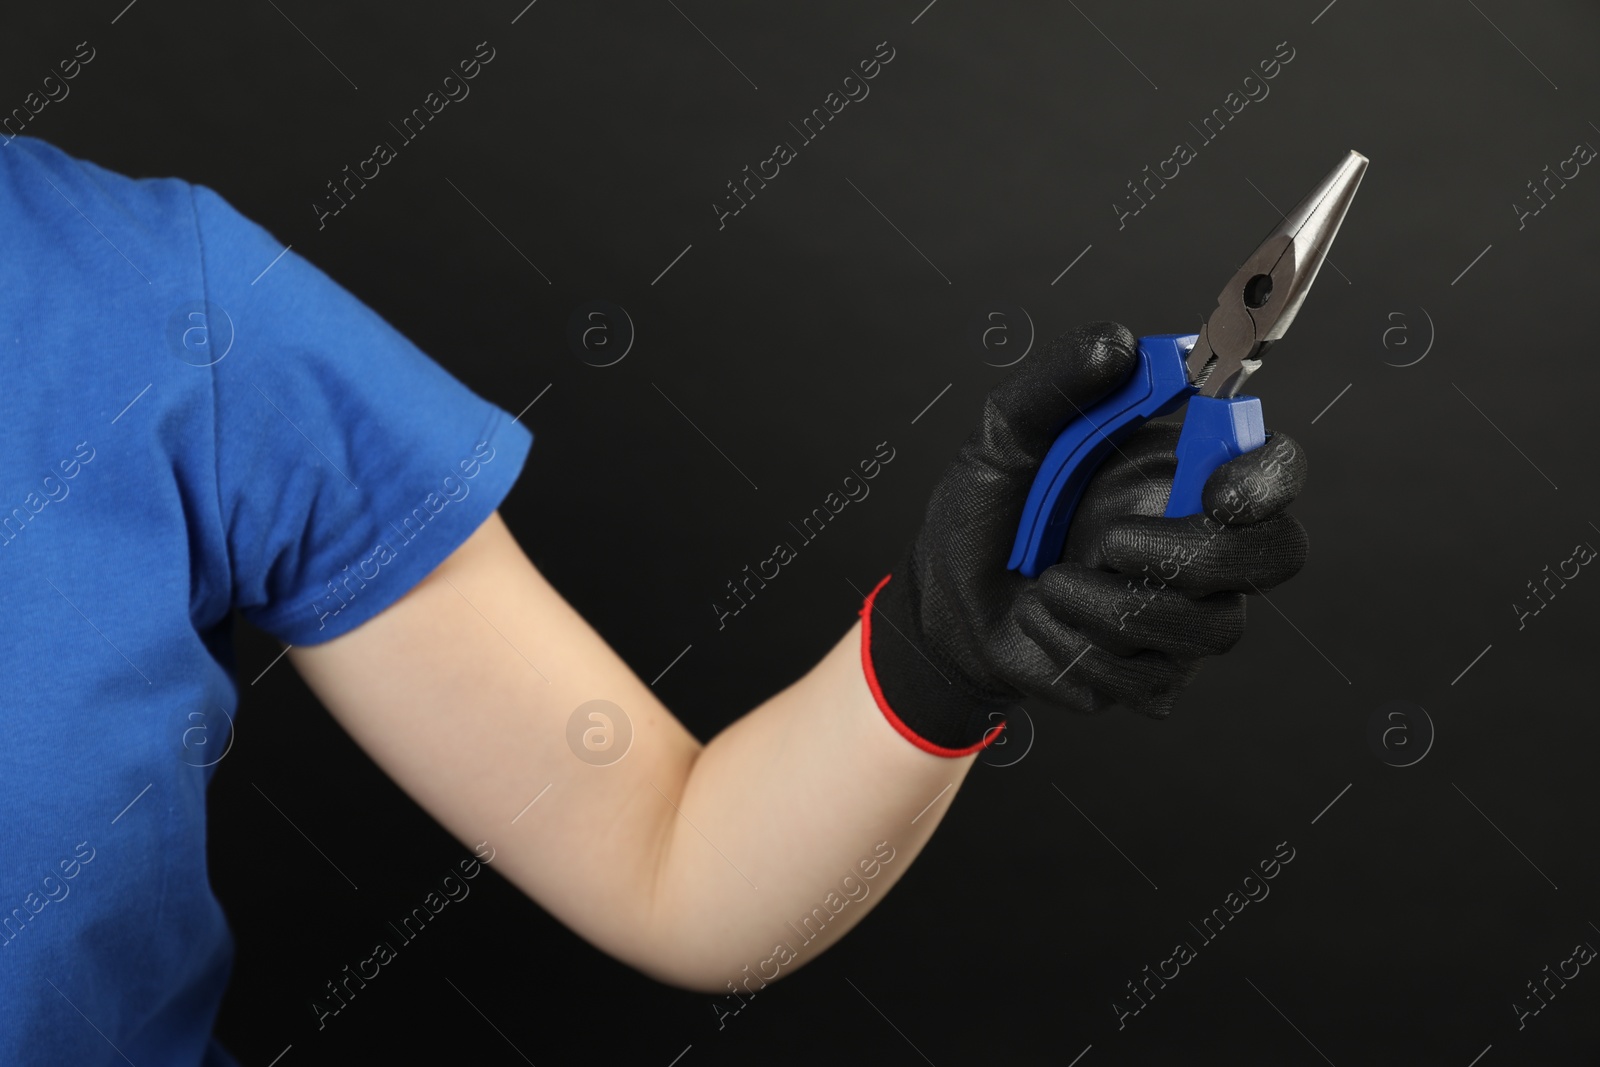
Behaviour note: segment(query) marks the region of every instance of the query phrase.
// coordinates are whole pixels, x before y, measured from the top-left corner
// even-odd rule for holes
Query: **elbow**
[[[781,967],[774,958],[769,958],[720,966],[703,962],[689,964],[684,961],[633,961],[633,966],[642,973],[665,985],[688,992],[712,995],[725,995],[733,991],[744,997],[753,996],[786,975],[793,967]]]
[[[765,947],[727,942],[718,945],[703,936],[694,939],[674,938],[653,941],[646,950],[633,953],[622,960],[641,973],[665,985],[690,992],[725,996],[732,990],[747,999],[800,968],[815,953],[800,953],[786,943],[767,943]]]
[[[714,996],[727,993],[732,979],[724,978],[719,981],[717,977],[707,973],[687,974],[645,970],[644,973],[670,987],[687,992]],[[739,984],[733,983],[731,987],[737,989]],[[758,990],[761,985],[753,983]]]

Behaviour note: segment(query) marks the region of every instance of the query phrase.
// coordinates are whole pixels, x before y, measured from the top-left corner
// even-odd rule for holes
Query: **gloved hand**
[[[1117,703],[1153,717],[1165,717],[1204,656],[1224,653],[1243,636],[1246,593],[1267,590],[1296,574],[1306,560],[1307,536],[1297,520],[1282,513],[1304,486],[1307,467],[1303,451],[1286,435],[1272,434],[1263,446],[1216,469],[1203,488],[1204,516],[1169,519],[1163,515],[1176,465],[1177,424],[1147,424],[1120,445],[1092,477],[1073,517],[1062,560],[1031,580],[1005,568],[1032,480],[1062,426],[1127,379],[1136,363],[1136,340],[1124,326],[1094,322],[1049,343],[986,397],[982,419],[932,493],[921,530],[894,571],[873,590],[862,609],[864,670],[877,702],[893,726],[919,748],[947,757],[973,753],[997,737],[1005,709],[1027,695],[1085,713]]]

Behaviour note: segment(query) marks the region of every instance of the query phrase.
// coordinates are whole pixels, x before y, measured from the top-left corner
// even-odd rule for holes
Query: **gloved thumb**
[[[1010,551],[1027,494],[1043,460],[1063,427],[1128,379],[1137,365],[1136,340],[1127,328],[1111,321],[1082,325],[1045,344],[988,394],[979,423],[962,447],[956,463],[931,499],[926,520],[958,523],[964,534],[964,547],[987,566],[1002,566]]]
[[[1013,375],[994,388],[986,399],[982,419],[964,449],[964,455],[1000,472],[1021,476],[1028,485],[1062,428],[1129,377],[1136,364],[1136,340],[1127,328],[1113,321],[1084,324],[1044,344],[1032,359],[1025,360]]]

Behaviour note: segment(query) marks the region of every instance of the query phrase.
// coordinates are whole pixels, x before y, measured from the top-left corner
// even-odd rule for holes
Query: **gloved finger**
[[[1095,648],[1091,639],[1057,623],[1042,605],[1036,604],[1009,617],[1004,624],[1013,631],[1007,642],[1007,654],[995,664],[998,673],[1006,683],[1025,696],[1036,697],[1057,707],[1081,713],[1096,713],[1116,702],[1114,696],[1088,683],[1086,661],[1093,657],[1105,657],[1109,654]]]
[[[1060,624],[1085,634],[1099,647],[1124,656],[1151,649],[1181,660],[1222,653],[1232,648],[1244,634],[1245,608],[1243,597],[1236,593],[1223,593],[1196,599],[1173,589],[1152,571],[1136,578],[1060,565],[1046,569],[1018,600],[1037,599]]]
[[[1221,465],[1208,478],[1202,490],[1203,513],[1218,522],[1233,525],[1254,523],[1284,511],[1303,489],[1307,481],[1308,465],[1305,451],[1295,440],[1283,433],[1274,433],[1261,447]]]
[[[1177,591],[1200,597],[1224,591],[1246,593],[1268,590],[1296,575],[1306,562],[1310,543],[1304,527],[1292,516],[1279,514],[1247,525],[1227,526],[1196,516],[1173,519],[1135,515],[1114,520],[1104,528],[1096,557],[1100,564],[1124,575],[1161,582]]]
[[[1038,654],[1012,672],[1008,681],[1027,695],[1081,711],[1099,711],[1115,703],[1157,719],[1169,714],[1179,694],[1199,670],[1198,659],[1176,659],[1160,651],[1146,650],[1125,656],[1104,649],[1083,634],[1059,623],[1040,600],[1018,605],[1015,620]]]
[[[1123,699],[1121,703],[1134,712],[1153,719],[1164,719],[1172,713],[1178,699],[1199,671],[1201,665],[1199,660],[1183,660],[1169,663],[1160,683]],[[1154,657],[1162,654],[1150,652],[1140,654]]]

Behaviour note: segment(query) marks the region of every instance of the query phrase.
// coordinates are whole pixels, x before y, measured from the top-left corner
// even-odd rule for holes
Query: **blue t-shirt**
[[[207,188],[174,179],[131,180],[25,136],[0,143],[0,677],[0,812],[0,1064],[232,1064],[210,1033],[231,967],[232,939],[206,874],[206,787],[227,744],[238,693],[231,643],[231,610],[291,645],[316,644],[353,629],[397,600],[455,550],[499,505],[523,466],[533,435],[501,409],[471,392],[356,298]]]

